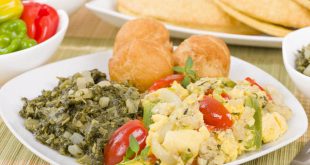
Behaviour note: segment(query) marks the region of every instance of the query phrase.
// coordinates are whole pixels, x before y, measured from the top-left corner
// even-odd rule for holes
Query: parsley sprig
[[[172,69],[176,72],[183,74],[185,76],[182,82],[180,83],[185,87],[191,83],[192,82],[194,82],[198,80],[198,77],[195,71],[192,69],[193,65],[193,61],[191,57],[188,57],[187,59],[184,67],[180,66],[176,66]]]
[[[148,146],[143,149],[140,153],[139,155],[140,146],[138,142],[134,136],[132,135],[130,135],[129,140],[129,146],[123,159],[124,160],[117,165],[125,165],[130,162],[139,161],[146,161],[149,153],[150,147]],[[132,158],[134,159],[131,159]]]

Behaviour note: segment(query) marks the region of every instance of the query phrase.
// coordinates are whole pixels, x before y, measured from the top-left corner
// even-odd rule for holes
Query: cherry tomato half
[[[260,90],[265,92],[269,100],[272,100],[272,98],[270,94],[261,86],[253,79],[249,77],[245,78],[245,80],[249,82],[251,85],[252,87],[254,85],[258,87]]]
[[[42,4],[30,1],[28,2],[23,2],[24,8],[21,18],[26,24],[27,26],[27,32],[29,37],[34,39],[39,43],[40,43],[48,39],[54,35],[57,31],[58,26],[59,22],[59,17],[56,10],[50,6],[46,5],[47,4]]]
[[[231,119],[231,116],[227,109],[218,101],[215,99],[209,96],[205,96],[203,100],[201,101],[200,102],[200,108],[199,108],[203,115],[204,120],[205,124],[212,126],[215,126],[215,128],[220,129],[226,129],[231,127],[233,123]]]
[[[141,121],[137,120],[131,120],[116,130],[111,137],[104,149],[104,164],[107,165],[115,165],[123,160],[123,156],[124,157],[129,146],[129,140],[130,134],[134,136],[138,142],[140,147],[140,151],[139,152],[144,148],[146,144],[145,142],[147,135],[148,132]]]
[[[149,92],[152,92],[157,90],[161,88],[169,87],[174,81],[177,81],[179,83],[184,79],[184,75],[180,74],[172,74],[174,75],[170,75],[155,82],[153,84],[149,89]]]

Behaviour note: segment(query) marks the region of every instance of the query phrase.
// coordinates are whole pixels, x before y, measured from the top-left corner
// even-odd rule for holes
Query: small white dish
[[[241,35],[224,33],[218,32],[214,32],[208,31],[188,28],[169,24],[165,24],[166,28],[170,31],[170,35],[174,37],[181,38],[187,38],[192,35],[212,35],[223,39],[226,43],[236,45],[254,46],[261,47],[271,47],[280,48],[283,38],[279,37],[275,37],[263,35]],[[116,0],[94,0],[86,4],[86,7],[103,20],[112,24],[120,28],[124,23],[128,21],[137,18],[132,16],[121,13],[116,10]]]
[[[61,43],[68,27],[69,21],[68,15],[62,10],[57,10],[59,17],[59,23],[57,33],[53,36],[47,40],[35,46],[19,51],[7,54],[0,55],[0,86],[10,79],[16,76],[21,73],[41,65],[47,61],[54,53],[57,49]]]
[[[51,164],[58,165],[73,165],[77,164],[74,159],[60,154],[56,151],[38,142],[31,133],[23,126],[24,119],[20,117],[18,112],[21,110],[23,104],[21,100],[22,97],[33,98],[39,95],[43,89],[51,89],[57,85],[57,76],[63,77],[69,76],[77,72],[94,69],[96,68],[105,73],[108,73],[108,62],[112,55],[111,51],[69,59],[40,67],[25,73],[11,80],[0,89],[0,114],[4,122],[18,140],[34,153]],[[277,141],[263,145],[262,150],[246,153],[234,161],[226,164],[227,165],[234,165],[243,163],[255,159],[278,149],[294,141],[304,134],[307,129],[308,124],[308,120],[303,108],[293,94],[274,78],[260,69],[246,62],[232,56],[230,77],[234,80],[240,80],[246,77],[253,77],[260,85],[271,85],[277,89],[283,96],[285,104],[291,108],[293,113],[292,117],[288,122],[288,131],[281,137]]]
[[[52,6],[57,9],[60,9],[65,11],[70,15],[72,14],[80,8],[88,0],[34,0],[35,2],[44,3]]]
[[[297,87],[303,94],[309,98],[310,98],[310,77],[307,76],[299,72],[295,69],[295,61],[297,57],[297,51],[302,49],[302,47],[307,45],[310,44],[310,27],[307,27],[290,33],[284,38],[282,47],[283,59],[285,67],[290,77],[293,81]]]

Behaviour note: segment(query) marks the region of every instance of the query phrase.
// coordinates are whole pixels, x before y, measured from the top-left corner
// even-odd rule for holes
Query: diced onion
[[[68,146],[68,149],[69,153],[73,155],[74,157],[78,157],[82,156],[83,152],[79,146],[75,144],[73,145]]]
[[[82,142],[84,138],[81,134],[77,133],[72,133],[74,134],[70,137],[70,141],[71,140],[73,144],[78,144]]]
[[[108,106],[110,101],[109,97],[102,97],[99,99],[99,103],[100,107],[104,108]]]
[[[310,63],[306,68],[303,73],[304,74],[308,76],[310,76]]]

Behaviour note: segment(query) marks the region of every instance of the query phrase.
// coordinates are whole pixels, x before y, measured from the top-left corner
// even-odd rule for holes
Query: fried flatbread
[[[302,6],[310,10],[310,0],[293,0]]]
[[[248,25],[254,28],[267,34],[275,36],[282,37],[292,31],[283,27],[271,24],[261,21],[254,19],[233,9],[224,3],[218,0],[213,0],[214,4],[215,3],[223,10],[231,16]]]
[[[238,10],[240,12],[253,18],[258,19],[262,21],[280,25],[287,27],[296,28],[300,28],[305,27],[310,25],[310,11],[303,7],[299,5],[293,0],[216,0],[223,2],[234,9]]]
[[[220,9],[210,0],[117,0],[117,9],[121,12],[131,15],[152,17],[169,23],[188,27],[229,33],[240,34],[256,34],[261,33],[248,26],[231,17],[224,12]]]

